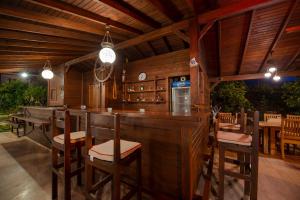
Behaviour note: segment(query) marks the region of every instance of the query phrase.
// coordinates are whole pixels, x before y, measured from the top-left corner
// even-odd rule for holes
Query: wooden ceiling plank
[[[167,47],[168,51],[171,52],[173,51],[172,47],[166,36],[164,36],[163,39],[164,42]]]
[[[152,43],[149,41],[147,43],[150,47],[154,55],[157,55],[158,54]]]
[[[112,0],[98,0],[121,12],[139,21],[152,27],[153,28],[160,28],[161,26],[161,24],[145,14],[131,5],[125,2],[126,1]]]
[[[290,61],[285,65],[287,66],[284,66],[284,70],[289,70],[290,65],[293,64],[294,61],[296,60],[300,53],[300,48],[298,48],[298,49],[291,59],[292,60],[288,60]]]
[[[7,6],[1,4],[0,9],[0,14],[4,15],[23,19],[41,23],[53,26],[56,26],[78,31],[95,34],[103,36],[105,34],[105,30],[101,27],[99,26],[98,28],[93,26],[88,25],[81,23],[76,22],[62,18],[58,17],[52,16],[45,14],[20,8]],[[119,39],[120,40],[124,40],[129,38],[113,32],[111,34],[113,38]]]
[[[287,34],[291,33],[300,32],[300,25],[298,26],[289,27],[285,29],[286,33],[289,33]]]
[[[35,4],[36,4],[40,5],[63,12],[73,15],[90,20],[98,23],[105,24],[134,33],[138,34],[142,34],[143,32],[137,29],[122,23],[110,19],[97,14],[78,7],[68,3],[56,0],[50,0],[52,1],[46,0],[24,0]]]
[[[264,74],[265,73],[257,73],[253,74],[249,74],[237,75],[228,76],[214,77],[208,78],[209,82],[226,81],[231,81],[248,80],[261,79],[265,79]],[[293,71],[279,71],[278,74],[279,76],[284,77],[296,77],[300,76],[300,70],[297,70]]]
[[[177,22],[183,18],[183,16],[176,6],[172,1],[168,0],[149,0],[149,2],[153,4],[159,11],[165,15],[171,20],[175,22]]]
[[[174,33],[180,38],[184,41],[188,43],[189,44],[190,44],[190,40],[189,36],[182,32],[183,31],[178,30],[174,30]]]
[[[197,16],[199,24],[205,24],[211,21],[218,20],[219,20],[243,13],[251,10],[258,9],[270,6],[281,2],[286,1],[287,0],[242,0],[235,3],[229,4],[231,5],[226,6],[210,11],[204,13]]]
[[[30,52],[38,54],[45,54],[47,53],[52,54],[50,53],[62,54],[79,55],[85,54],[89,51],[78,51],[62,49],[52,49],[40,48],[28,47],[10,46],[0,46],[0,51],[3,52],[7,51],[8,52],[21,52],[28,53]]]
[[[67,38],[77,39],[85,41],[96,42],[94,41],[99,41],[99,37],[97,37],[94,35],[89,34],[85,33],[81,33],[73,31],[66,30],[50,27],[34,24],[13,20],[1,18],[0,19],[1,28],[10,30],[14,30],[32,33],[42,34],[44,35],[60,37]]]
[[[257,72],[261,72],[266,63],[268,58],[270,54],[275,48],[281,37],[284,32],[287,25],[290,19],[296,8],[297,4],[300,1],[298,0],[294,0],[290,7],[289,8],[285,17],[274,39],[265,56]]]
[[[221,34],[222,34],[221,29],[221,21],[218,21],[217,25],[218,37],[217,41],[218,45],[218,76],[222,76],[222,69],[221,60],[222,56],[221,43],[222,39]]]
[[[201,40],[210,29],[213,25],[214,25],[215,21],[210,21],[212,22],[207,23],[202,29],[200,32],[199,37],[199,42]]]
[[[72,45],[81,47],[85,48],[88,47],[93,47],[99,46],[93,42],[89,42],[87,41],[79,40],[68,38],[57,37],[53,36],[43,35],[36,33],[29,33],[20,31],[8,30],[0,29],[0,38],[5,39],[12,39],[25,41],[29,41],[38,42],[55,44],[68,45],[72,44]]]
[[[252,12],[251,10],[249,24],[246,36],[246,38],[243,45],[242,50],[240,61],[237,69],[237,74],[240,74],[242,66],[244,62],[245,57],[249,42],[250,34],[251,33],[255,14],[255,10],[253,10]]]
[[[136,45],[145,42],[153,40],[167,35],[172,33],[176,30],[184,29],[188,27],[190,20],[183,20],[181,21],[173,24],[159,29],[153,31],[136,37],[123,42],[121,42],[115,45],[115,49],[121,49]],[[68,65],[72,65],[83,61],[92,59],[98,56],[98,51],[95,51],[91,53],[75,59],[69,61],[64,64]]]
[[[58,55],[54,56],[48,55],[0,55],[0,61],[6,61],[29,60],[48,60],[48,59],[52,61],[53,60],[65,60],[74,58],[74,56],[64,56]]]
[[[139,53],[143,58],[147,57],[143,52],[138,46],[134,46],[134,48],[137,49],[135,50],[139,52]]]

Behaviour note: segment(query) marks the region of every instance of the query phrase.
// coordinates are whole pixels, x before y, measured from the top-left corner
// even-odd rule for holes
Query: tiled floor
[[[19,138],[10,133],[0,133],[0,175],[1,179],[0,184],[0,200],[45,200],[50,199],[51,184],[50,157],[50,151],[35,143],[25,137]],[[260,157],[259,162],[258,200],[300,200],[300,161],[291,160],[286,161],[276,158]],[[226,180],[225,199],[232,200],[239,200],[242,196],[243,186],[242,182],[227,178]],[[72,199],[84,199],[81,189],[74,185],[74,190],[72,194]],[[216,155],[216,161],[214,167],[215,176],[217,176],[218,159]],[[217,186],[216,181],[213,181],[214,188],[217,192]],[[211,199],[216,199],[213,194]],[[104,196],[109,197],[109,194]],[[110,188],[108,186],[106,190]]]

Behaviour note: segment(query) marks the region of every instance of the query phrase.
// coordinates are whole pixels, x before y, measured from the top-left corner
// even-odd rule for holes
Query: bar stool
[[[123,181],[122,182],[130,186],[131,189],[122,199],[130,199],[135,193],[138,200],[141,200],[141,144],[137,142],[128,141],[120,139],[120,114],[87,113],[87,121],[88,125],[86,141],[87,148],[85,161],[86,171],[86,198],[91,199],[96,199],[99,194],[99,190],[107,183],[112,180],[111,188],[112,200],[120,200],[121,196],[120,187],[121,183],[121,174],[131,163],[136,162],[136,175],[135,184],[131,184],[127,182]],[[113,136],[113,138],[103,143],[95,145],[92,144],[92,133],[96,140],[106,135],[109,137]],[[105,177],[93,184],[93,173],[95,169],[105,173]]]
[[[225,175],[245,180],[245,184],[244,193],[247,197],[250,193],[250,200],[257,200],[257,190],[258,168],[258,132],[259,112],[257,111],[247,116],[247,125],[244,132],[240,133],[221,131],[217,131],[217,140],[219,144],[219,200],[224,200],[224,177]],[[240,172],[234,172],[225,168],[225,162],[238,163],[240,167]],[[228,151],[235,152],[239,155],[237,160],[230,159],[225,157],[225,152]]]
[[[67,110],[58,110],[54,111],[52,124],[53,128],[52,141],[52,199],[58,199],[58,177],[63,178],[64,192],[64,200],[71,200],[71,178],[77,175],[77,185],[81,185],[81,174],[84,169],[84,165],[82,165],[82,161],[81,148],[85,145],[85,140],[86,132],[84,131],[71,132],[71,127],[70,112]],[[71,171],[71,163],[77,160],[77,164],[76,169]],[[77,152],[76,160],[71,159],[72,155],[71,153],[75,150]],[[60,160],[60,153],[63,153],[64,158],[62,163]],[[63,173],[59,172],[62,167],[63,169]],[[62,132],[64,134],[58,134]]]

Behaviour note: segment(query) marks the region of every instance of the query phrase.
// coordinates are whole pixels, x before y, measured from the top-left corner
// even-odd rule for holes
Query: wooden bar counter
[[[121,138],[126,140],[142,142],[142,163],[143,189],[156,199],[191,199],[196,187],[198,183],[198,178],[202,165],[202,158],[204,149],[207,143],[208,132],[207,121],[203,120],[208,118],[200,114],[190,115],[177,115],[166,112],[162,113],[156,112],[147,112],[143,113],[131,111],[117,110],[113,110],[113,113],[119,113],[121,116]],[[95,113],[94,112],[103,114],[103,116],[111,114],[103,110],[94,109],[87,112]],[[103,141],[112,137],[108,135],[103,135]],[[91,120],[98,120],[91,117]]]

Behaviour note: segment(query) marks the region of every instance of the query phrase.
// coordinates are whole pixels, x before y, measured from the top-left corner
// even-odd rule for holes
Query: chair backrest
[[[282,137],[294,140],[299,140],[300,142],[300,122],[299,120],[291,119],[284,119],[283,121],[282,119],[282,124],[281,129]]]
[[[65,148],[70,145],[70,135],[71,129],[70,114],[69,110],[55,110],[53,114],[52,126],[52,137],[54,137],[60,134],[64,133],[64,142]]]
[[[234,124],[235,122],[235,118],[236,120],[235,116],[232,115],[232,113],[218,113],[218,123],[230,123]]]
[[[254,150],[258,152],[259,140],[259,112],[257,111],[253,111],[255,112],[248,112],[247,115],[247,121],[246,126],[244,131],[247,135],[248,134],[252,135],[252,147],[256,149]]]
[[[268,121],[270,119],[281,119],[282,115],[280,114],[274,114],[264,113],[264,121]]]
[[[103,137],[107,140],[112,138],[114,141],[114,158],[113,162],[118,163],[120,160],[120,115],[117,113],[98,113],[88,112],[87,115],[87,131],[86,140],[87,152],[92,146],[92,137],[95,137],[96,141],[98,139],[103,141]]]
[[[300,115],[292,115],[288,114],[287,117],[287,119],[300,120]]]

